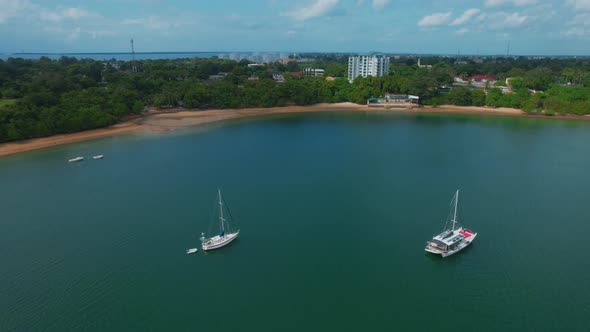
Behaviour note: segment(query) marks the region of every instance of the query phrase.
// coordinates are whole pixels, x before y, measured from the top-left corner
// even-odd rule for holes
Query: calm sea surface
[[[0,331],[405,331],[409,330],[460,331],[514,330],[523,331],[589,330],[590,324],[590,263],[587,236],[590,232],[590,123],[518,118],[347,113],[282,116],[231,122],[169,133],[116,137],[0,159]],[[455,189],[461,188],[460,219],[480,234],[473,245],[461,253],[444,260],[424,253],[425,241],[442,228]],[[239,238],[229,246],[216,251],[186,255],[185,249],[197,246],[199,233],[208,229],[219,186],[242,230]],[[67,164],[68,157],[105,154],[105,160]]]
[[[0,59],[7,59],[11,57],[15,58],[34,59],[38,59],[42,57],[47,57],[54,60],[59,59],[64,56],[69,57],[74,57],[79,59],[108,60],[114,59],[124,61],[131,61],[134,56],[130,53],[0,53]],[[209,58],[215,56],[229,56],[235,52],[139,52],[135,54],[135,60],[160,59],[170,59],[193,58]],[[250,55],[255,53],[249,52],[239,52],[243,55]]]

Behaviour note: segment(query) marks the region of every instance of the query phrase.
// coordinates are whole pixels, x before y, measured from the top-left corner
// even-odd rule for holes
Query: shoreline
[[[416,113],[481,115],[492,116],[527,117],[549,119],[590,120],[590,116],[557,115],[555,116],[535,115],[528,114],[519,109],[503,108],[494,108],[471,106],[465,106],[443,105],[435,108],[430,106],[410,109],[406,108],[391,108],[371,107],[350,103],[336,103],[332,104],[318,104],[310,106],[291,106],[267,108],[233,109],[196,110],[182,109],[174,109],[162,111],[150,110],[144,113],[141,117],[125,121],[110,127],[67,134],[62,134],[46,137],[0,144],[0,157],[22,153],[46,148],[71,144],[96,139],[126,134],[131,134],[141,132],[164,132],[176,129],[196,126],[221,121],[251,117],[257,117],[276,114],[288,114],[322,112],[359,111],[382,113],[390,112],[395,113]]]

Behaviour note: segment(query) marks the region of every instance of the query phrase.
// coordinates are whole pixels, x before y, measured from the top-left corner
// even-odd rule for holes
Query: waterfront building
[[[389,72],[390,62],[390,58],[382,54],[377,53],[372,55],[353,56],[349,57],[348,70],[348,79],[351,83],[357,76],[368,77],[366,76],[381,77],[387,75]]]
[[[304,73],[306,77],[323,77],[325,72],[324,69],[320,69],[309,67],[305,68],[304,67],[303,73]]]
[[[370,107],[396,108],[413,108],[418,106],[419,102],[419,96],[413,95],[401,95],[387,94],[383,97],[375,98],[369,98],[367,101],[367,105]]]

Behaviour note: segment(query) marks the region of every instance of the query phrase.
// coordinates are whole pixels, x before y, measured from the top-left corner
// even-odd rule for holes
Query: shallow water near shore
[[[124,330],[129,331],[206,331],[397,330],[585,330],[590,316],[590,264],[583,235],[590,233],[589,168],[590,123],[521,118],[428,114],[402,114],[342,112],[275,116],[231,121],[172,132],[121,136],[0,158],[0,261],[4,262],[0,276],[0,331]],[[473,246],[446,260],[424,254],[424,242],[442,228],[455,189],[461,188],[459,219],[479,234]],[[242,230],[236,242],[220,250],[186,256],[185,249],[198,246],[199,233],[208,230],[219,186]],[[90,156],[104,153],[105,159],[69,164],[66,160],[77,155]]]

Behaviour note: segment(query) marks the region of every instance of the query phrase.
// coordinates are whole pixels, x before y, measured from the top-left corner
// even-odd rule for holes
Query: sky
[[[56,53],[79,52],[129,52],[129,39],[134,38],[136,52],[192,51],[213,52],[253,51],[302,52],[371,52],[441,54],[505,54],[509,42],[511,55],[590,55],[590,0],[303,0],[90,0],[82,1],[60,0],[0,0],[0,52],[49,52]]]

